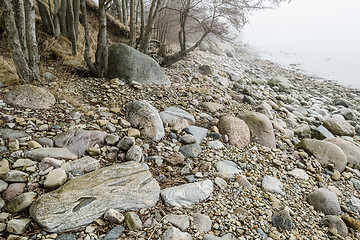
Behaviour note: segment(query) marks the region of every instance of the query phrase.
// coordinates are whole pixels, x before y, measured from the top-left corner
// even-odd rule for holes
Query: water
[[[285,66],[291,66],[303,70],[307,73],[321,77],[328,80],[333,80],[347,86],[351,86],[360,89],[360,0],[344,0],[340,2],[337,0],[293,0],[289,3],[284,3],[278,8],[274,10],[268,10],[256,12],[250,19],[251,24],[244,29],[243,36],[243,42],[247,43],[258,51],[261,57],[267,59],[277,62]]]

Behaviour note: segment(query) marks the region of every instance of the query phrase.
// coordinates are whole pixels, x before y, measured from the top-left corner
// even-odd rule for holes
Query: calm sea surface
[[[274,61],[288,67],[294,67],[304,71],[309,74],[318,76],[327,80],[333,80],[347,86],[360,88],[360,0],[344,0],[340,2],[336,0],[292,0],[290,3],[282,4],[279,8],[272,10],[259,11],[250,17],[250,24],[244,29],[242,41],[257,51],[262,58]]]

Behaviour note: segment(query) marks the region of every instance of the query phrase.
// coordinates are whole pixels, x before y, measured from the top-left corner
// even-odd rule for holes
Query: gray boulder
[[[133,48],[121,43],[112,44],[109,48],[108,59],[108,78],[116,78],[123,79],[130,83],[130,82],[135,81],[145,85],[153,84],[164,85],[170,84],[170,80],[165,74],[162,69],[156,61],[147,55],[144,54]]]
[[[174,227],[171,227],[165,231],[161,238],[161,240],[192,240],[192,238],[190,234],[185,232],[180,231],[178,228]]]
[[[168,107],[163,111],[159,113],[160,117],[164,124],[168,124],[169,126],[173,126],[177,124],[181,124],[182,121],[185,120],[190,124],[195,124],[195,120],[193,116],[187,112],[179,108],[175,107]]]
[[[161,195],[166,205],[174,207],[190,207],[196,203],[209,197],[213,190],[213,184],[211,180],[207,180],[199,182],[186,184],[178,186],[167,188],[161,191]]]
[[[160,188],[157,181],[153,179],[151,174],[144,165],[134,162],[125,162],[127,163],[113,165],[75,178],[69,181],[61,187],[51,192],[44,194],[34,202],[30,209],[31,216],[45,231],[52,232],[61,232],[79,227],[90,223],[103,215],[110,209],[114,209],[120,211],[124,211],[132,209],[138,209],[151,207],[155,205],[159,198]]]
[[[343,118],[337,117],[333,117],[325,120],[323,124],[325,128],[326,128],[332,133],[336,135],[343,136],[354,136],[355,134],[355,128],[349,123],[341,116]]]
[[[246,123],[253,134],[253,138],[254,137],[257,139],[258,143],[264,146],[275,148],[276,146],[274,131],[273,126],[269,118],[265,115],[261,113],[255,112],[245,112],[240,118]]]
[[[107,136],[107,133],[102,131],[89,131],[81,129],[75,129],[62,133],[58,135],[53,138],[55,146],[60,147],[64,147],[68,148],[71,152],[75,154],[79,157],[83,156],[86,152],[88,148],[95,146],[97,144],[101,145],[105,143],[105,140]]]
[[[290,84],[288,79],[284,77],[280,76],[277,76],[272,78],[268,81],[268,85],[274,87],[274,86],[278,87],[280,91],[285,92],[289,92],[290,90]]]
[[[330,142],[336,145],[341,148],[347,158],[347,161],[348,163],[353,165],[354,166],[358,166],[360,163],[360,148],[354,144],[348,141],[341,138],[329,138],[331,139],[326,139],[326,141]]]
[[[307,201],[313,206],[315,210],[322,212],[326,215],[339,215],[341,214],[341,210],[339,202],[337,197],[336,194],[329,190],[325,188],[320,188],[315,191],[311,193],[307,196]]]
[[[18,139],[22,138],[29,137],[29,136],[26,132],[18,130],[9,129],[5,128],[1,129],[0,130],[0,138],[5,139]]]
[[[326,168],[329,164],[333,164],[338,171],[340,172],[344,171],[345,168],[347,163],[347,159],[346,156],[342,150],[336,145],[330,142],[322,140],[308,139],[304,139],[298,143],[296,147],[304,149],[307,153],[311,154]]]
[[[200,127],[194,126],[190,126],[185,129],[189,132],[189,133],[193,135],[196,141],[196,142],[200,144],[205,137],[207,136],[208,130],[208,129]]]
[[[222,117],[221,118],[218,124],[218,127],[220,132],[223,136],[227,136],[228,139],[230,144],[239,147],[247,146],[250,142],[250,132],[249,128],[246,123],[242,120],[234,116],[227,115]]]
[[[55,97],[48,91],[42,88],[37,87],[29,84],[22,85],[16,86],[7,93],[4,97],[4,101],[8,104],[19,108],[42,109],[48,109],[53,106],[56,102]]]
[[[329,230],[334,229],[336,229],[338,234],[343,237],[346,237],[348,234],[348,229],[346,225],[343,220],[340,217],[336,216],[328,215],[322,218],[324,219],[321,220],[321,224],[326,226]]]
[[[143,100],[144,101],[136,101],[128,104],[126,108],[126,120],[130,122],[132,126],[139,129],[143,137],[149,138],[154,141],[159,141],[165,136],[165,132],[162,121],[157,110],[149,103]]]

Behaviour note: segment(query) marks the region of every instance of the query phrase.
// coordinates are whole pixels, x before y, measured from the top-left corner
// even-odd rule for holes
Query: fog
[[[243,32],[243,41],[258,49],[267,53],[269,58],[275,59],[284,64],[297,63],[301,63],[303,68],[311,73],[327,78],[360,87],[360,0],[293,0],[289,3],[284,3],[278,8],[274,10],[259,11],[253,14],[250,18],[250,24],[246,26]]]

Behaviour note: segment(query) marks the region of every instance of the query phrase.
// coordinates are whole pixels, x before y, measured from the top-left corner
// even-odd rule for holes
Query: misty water
[[[289,3],[282,3],[278,9],[259,11],[253,14],[250,18],[250,24],[246,26],[243,32],[243,42],[248,44],[259,53],[262,58],[271,60],[285,66],[302,70],[306,73],[320,77],[327,80],[332,80],[347,86],[360,88],[360,0],[293,0]]]

